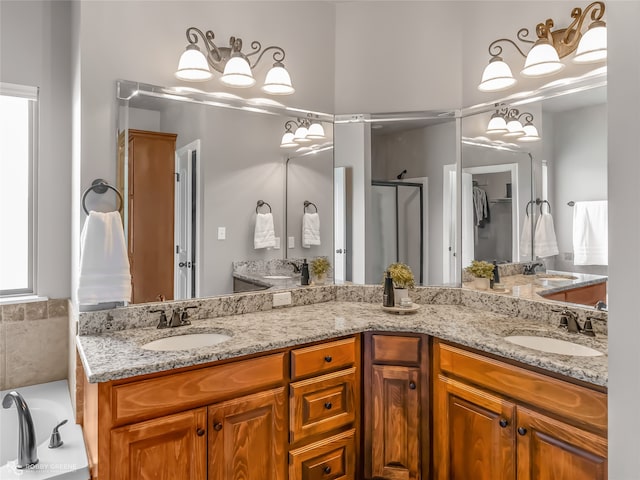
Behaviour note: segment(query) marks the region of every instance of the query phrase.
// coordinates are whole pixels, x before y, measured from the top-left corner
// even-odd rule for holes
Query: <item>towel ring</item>
[[[86,207],[86,198],[91,190],[99,194],[103,194],[109,189],[113,190],[116,194],[121,204],[117,207],[116,211],[120,212],[124,203],[122,195],[119,190],[102,179],[95,179],[92,183],[92,185],[86,189],[83,193],[81,202],[83,210],[85,214],[89,215],[89,211]]]
[[[257,203],[256,210],[256,214],[259,213],[258,210],[261,207],[265,205],[268,206],[270,214],[272,211],[272,209],[270,205],[262,200],[258,200]]]
[[[310,206],[313,206],[315,209],[315,213],[318,213],[318,209],[316,205],[313,203],[307,200],[304,201],[303,213],[306,213],[306,209]]]
[[[551,209],[550,204],[547,200],[543,200],[537,199],[535,200],[529,201],[526,206],[526,215],[528,218],[529,214],[529,206],[533,204],[539,205],[540,211],[541,216],[543,212],[543,204],[547,204],[549,212],[550,215],[551,213]]]
[[[539,206],[541,215],[543,214],[543,205],[546,203],[548,207],[548,213],[551,214],[551,210],[550,203],[546,200],[542,200],[544,201],[541,201]]]

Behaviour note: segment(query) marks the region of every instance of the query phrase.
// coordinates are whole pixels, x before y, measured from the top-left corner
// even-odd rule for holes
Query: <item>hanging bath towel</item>
[[[258,213],[256,217],[256,221],[254,235],[254,249],[270,248],[275,247],[276,243],[273,217],[272,213]]]
[[[548,213],[543,213],[537,220],[534,239],[536,256],[542,258],[556,255],[559,253],[553,221],[552,215]]]
[[[608,201],[587,201],[585,202],[575,202],[573,216],[573,238],[574,260],[574,265],[608,265]]]
[[[309,248],[313,245],[321,245],[320,234],[320,222],[318,213],[304,213],[302,220],[302,246],[305,248]]]

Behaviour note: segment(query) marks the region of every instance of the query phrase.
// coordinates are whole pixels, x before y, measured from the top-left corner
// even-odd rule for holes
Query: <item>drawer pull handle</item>
[[[409,383],[409,387],[411,390],[415,390],[416,388],[416,383],[412,381]]]
[[[196,432],[198,436],[204,436],[205,432],[206,433],[204,429],[200,428],[198,428]]]
[[[326,402],[324,405],[324,407],[328,410],[332,408],[332,403],[330,402]]]
[[[505,428],[508,426],[508,421],[506,420],[507,419],[501,418],[499,422],[500,427]]]
[[[523,427],[519,427],[517,430],[518,434],[522,436],[526,435],[527,431],[527,429]]]
[[[328,355],[324,357],[324,360],[328,363],[332,362],[332,356]]]
[[[324,474],[330,474],[332,470],[330,466],[325,466],[323,470]]]
[[[223,427],[222,423],[218,422],[219,423],[215,423],[213,427],[215,431],[220,431]]]

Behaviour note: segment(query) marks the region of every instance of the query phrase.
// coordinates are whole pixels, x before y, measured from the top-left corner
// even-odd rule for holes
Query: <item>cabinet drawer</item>
[[[348,431],[313,444],[294,450],[290,452],[289,480],[355,480],[356,455],[355,450],[355,428]]]
[[[330,342],[294,350],[291,353],[291,357],[292,379],[298,379],[302,377],[319,374],[329,371],[353,365],[356,361],[356,339],[352,337],[347,339]]]
[[[290,439],[292,443],[313,435],[324,433],[349,424],[355,421],[356,415],[355,395],[356,385],[356,367],[290,384]]]
[[[284,352],[262,357],[215,366],[114,386],[112,390],[112,424],[123,424],[154,417],[212,403],[245,393],[279,385],[284,381]]]
[[[389,364],[413,366],[420,366],[421,362],[422,344],[422,337],[412,336],[382,335],[378,334],[371,335],[372,359],[372,363],[385,364]]]

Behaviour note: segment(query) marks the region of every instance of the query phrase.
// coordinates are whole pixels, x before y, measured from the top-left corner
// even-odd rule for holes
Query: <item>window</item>
[[[14,295],[35,293],[35,234],[34,221],[35,191],[34,187],[37,155],[38,91],[36,87],[31,87],[4,83],[0,83],[0,296]]]

